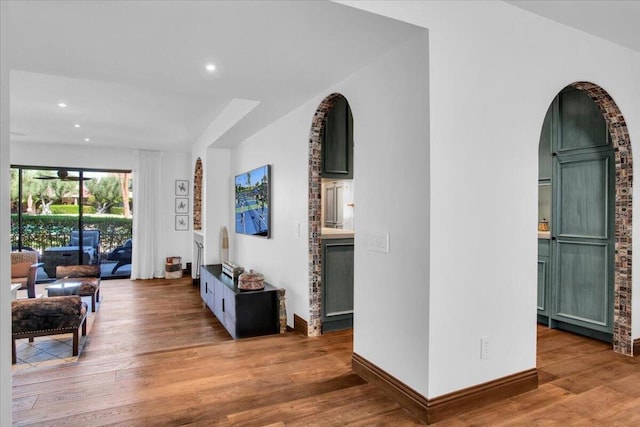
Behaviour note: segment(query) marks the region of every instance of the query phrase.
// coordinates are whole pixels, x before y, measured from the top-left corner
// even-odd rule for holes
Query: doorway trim
[[[335,104],[337,99],[346,97],[339,93],[331,93],[319,105],[312,119],[309,141],[308,174],[308,183],[309,187],[308,196],[308,244],[309,250],[308,254],[309,290],[309,318],[307,324],[307,336],[320,336],[322,332],[321,318],[322,314],[322,283],[321,230],[321,179],[322,157],[322,141],[328,113]]]
[[[580,81],[568,85],[586,93],[596,104],[602,113],[610,133],[612,146],[615,154],[615,216],[614,294],[613,345],[613,350],[617,353],[630,356],[634,354],[632,332],[632,301],[631,297],[632,287],[632,201],[633,167],[631,145],[629,134],[624,117],[614,100],[602,87],[590,82]]]

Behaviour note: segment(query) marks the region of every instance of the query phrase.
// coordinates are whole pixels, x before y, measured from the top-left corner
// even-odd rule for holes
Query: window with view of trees
[[[113,250],[123,245],[132,237],[132,214],[133,203],[130,171],[116,171],[63,168],[40,168],[13,166],[11,170],[11,242],[12,250],[37,250],[41,262],[54,261],[54,254],[72,246],[72,231],[99,230],[99,246],[87,256],[81,255],[89,249],[84,247],[82,242],[78,243],[78,256],[74,259],[77,264],[110,262],[106,259]],[[57,262],[69,262],[58,255]],[[51,278],[50,270],[56,270],[54,265],[47,272]]]

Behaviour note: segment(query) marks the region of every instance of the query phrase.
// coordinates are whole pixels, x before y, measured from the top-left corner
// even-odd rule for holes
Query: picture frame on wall
[[[189,181],[187,180],[176,180],[175,183],[175,195],[178,196],[188,196],[189,194]]]
[[[175,201],[175,213],[188,213],[189,211],[189,199],[187,198],[176,198]]]
[[[189,227],[189,216],[187,215],[176,215],[175,218],[175,230],[178,231],[187,231]]]

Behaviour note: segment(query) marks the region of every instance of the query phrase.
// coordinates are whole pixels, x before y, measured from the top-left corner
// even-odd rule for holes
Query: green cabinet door
[[[549,286],[550,258],[550,239],[542,239],[538,238],[538,273],[537,277],[538,281],[537,292],[537,304],[538,322],[548,325],[549,317]]]
[[[353,120],[351,111],[348,103],[346,99],[339,97],[327,115],[323,134],[322,145],[322,177],[326,178],[349,179],[353,179]]]
[[[576,90],[562,91],[554,101],[552,111],[552,146],[553,152],[552,193],[551,296],[550,311],[551,325],[607,340],[611,339],[613,320],[614,200],[615,183],[614,154],[610,144],[605,121],[594,102],[583,92]]]
[[[354,239],[327,239],[322,242],[322,283],[323,287],[322,310],[322,332],[351,328],[353,324],[354,292]]]
[[[556,156],[554,180],[556,194],[554,207],[553,262],[554,303],[552,309],[552,319],[606,333],[612,333],[613,285],[612,264],[614,244],[612,235],[613,155],[609,151],[571,156]]]

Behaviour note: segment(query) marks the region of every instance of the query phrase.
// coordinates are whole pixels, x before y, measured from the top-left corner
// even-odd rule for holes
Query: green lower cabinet
[[[353,309],[354,293],[353,289],[354,277],[354,240],[350,239],[327,239],[322,242],[322,284],[323,288],[322,307],[322,332],[353,328]]]
[[[549,306],[550,284],[550,243],[549,239],[538,239],[538,259],[537,292],[537,312],[538,322],[547,325],[549,324]]]

